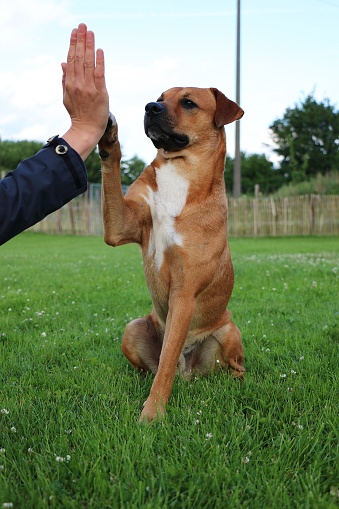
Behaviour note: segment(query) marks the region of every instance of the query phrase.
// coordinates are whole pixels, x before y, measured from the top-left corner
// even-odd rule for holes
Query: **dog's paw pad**
[[[101,159],[108,159],[110,155],[105,149],[102,149],[99,151],[99,155]]]

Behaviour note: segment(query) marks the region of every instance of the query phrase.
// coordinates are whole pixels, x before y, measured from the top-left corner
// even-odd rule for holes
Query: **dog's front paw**
[[[100,140],[98,144],[99,150],[99,155],[102,160],[108,159],[111,155],[117,155],[121,156],[120,151],[120,145],[118,139],[118,125],[115,116],[110,112],[108,119],[107,125],[104,134]]]
[[[165,412],[164,406],[158,403],[152,399],[148,398],[144,404],[139,420],[140,423],[148,424],[155,421],[160,421],[164,418]]]

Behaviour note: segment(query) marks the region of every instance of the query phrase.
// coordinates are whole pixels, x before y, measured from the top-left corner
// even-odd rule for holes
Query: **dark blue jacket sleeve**
[[[15,170],[8,173],[0,182],[0,245],[6,242],[13,237],[41,220],[46,216],[58,209],[87,189],[87,176],[84,164],[78,153],[71,148],[62,138],[54,137],[34,156],[21,162]]]

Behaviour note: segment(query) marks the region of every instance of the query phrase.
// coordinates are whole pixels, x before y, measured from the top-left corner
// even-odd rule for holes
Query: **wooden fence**
[[[238,237],[316,235],[339,235],[339,195],[306,195],[284,198],[263,197],[251,198],[246,197],[238,198],[228,198],[228,231],[230,236]],[[31,228],[33,231],[57,234],[90,235],[103,235],[103,230],[101,210],[101,184],[91,184],[88,191]]]
[[[268,197],[228,199],[228,231],[230,236],[285,236],[308,235],[339,235],[339,195],[305,195],[292,197],[278,198]]]

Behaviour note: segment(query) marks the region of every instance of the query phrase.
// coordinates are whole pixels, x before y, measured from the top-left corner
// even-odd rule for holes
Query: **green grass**
[[[121,337],[127,321],[150,311],[151,302],[144,281],[140,253],[135,245],[111,249],[100,238],[58,237],[27,233],[19,236],[0,248],[0,490],[0,505],[11,502],[14,508],[180,508],[285,509],[292,508],[333,509],[338,506],[339,473],[338,468],[338,399],[339,359],[338,238],[230,239],[236,277],[235,288],[229,308],[242,331],[247,372],[244,383],[235,382],[228,374],[213,374],[188,383],[176,378],[164,423],[140,427],[138,420],[141,404],[147,397],[152,381],[152,376],[142,377],[127,363],[120,350]]]

